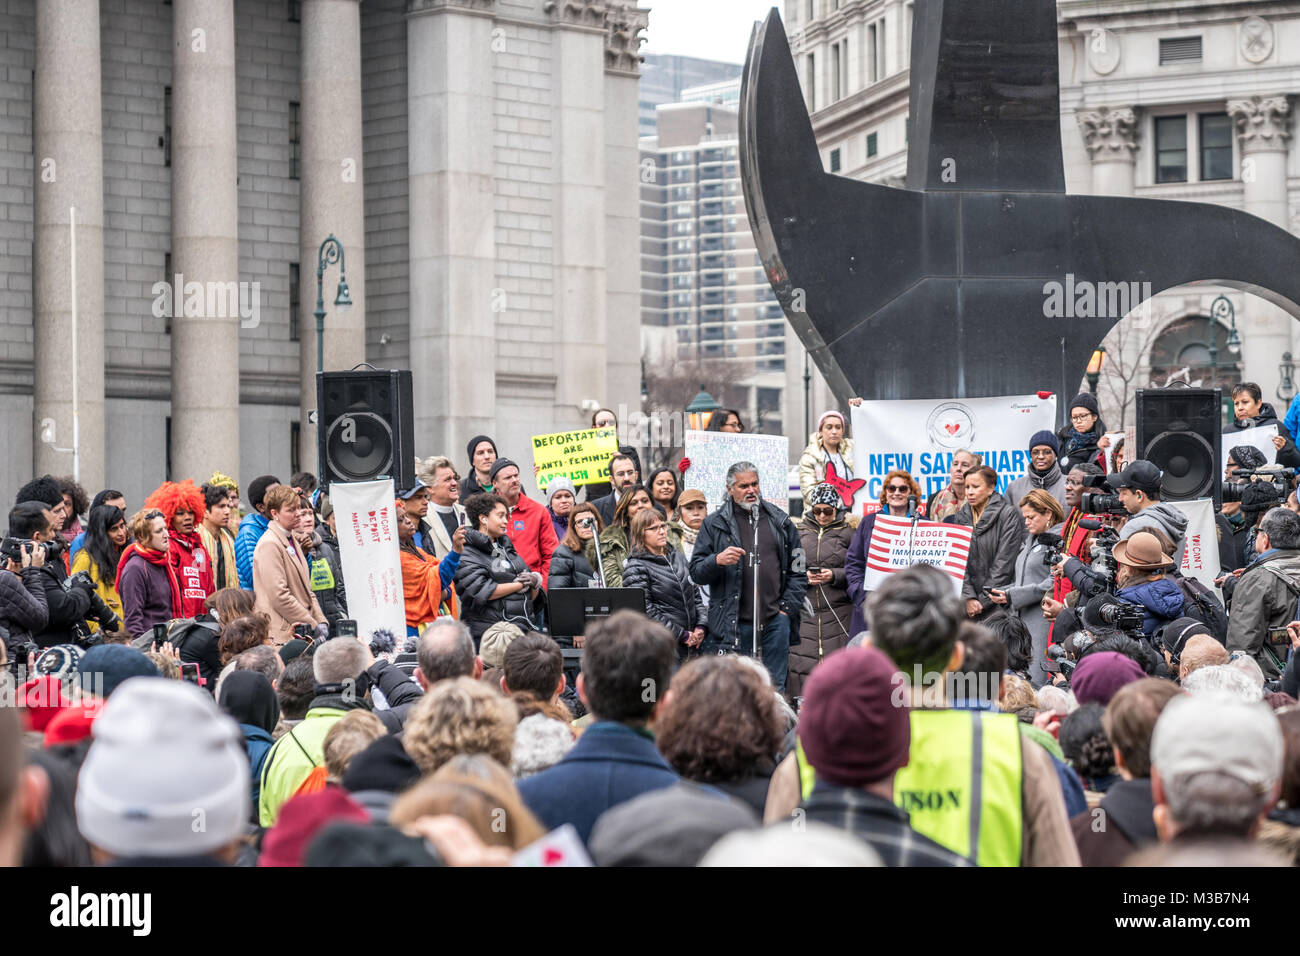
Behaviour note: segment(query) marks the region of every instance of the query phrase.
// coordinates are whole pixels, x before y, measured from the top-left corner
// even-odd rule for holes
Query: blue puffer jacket
[[[241,519],[235,542],[235,551],[238,576],[240,587],[245,590],[253,591],[253,555],[258,542],[268,527],[269,519],[257,512],[252,512]]]
[[[1181,591],[1172,578],[1161,578],[1122,589],[1116,592],[1116,597],[1124,602],[1142,606],[1146,612],[1142,630],[1147,638],[1151,638],[1157,629],[1172,620],[1183,616],[1185,600]]]

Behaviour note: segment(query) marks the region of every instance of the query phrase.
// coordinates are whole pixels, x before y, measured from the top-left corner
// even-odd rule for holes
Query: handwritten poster
[[[618,452],[617,429],[606,428],[573,431],[532,436],[532,451],[538,487],[544,490],[555,476],[567,477],[576,486],[609,481],[607,469],[610,458]]]
[[[789,458],[788,439],[784,436],[687,430],[684,441],[685,455],[692,462],[684,478],[685,488],[697,488],[705,494],[710,513],[727,499],[726,472],[735,462],[748,461],[757,467],[760,482],[759,489],[763,499],[784,511],[789,508],[788,489]]]

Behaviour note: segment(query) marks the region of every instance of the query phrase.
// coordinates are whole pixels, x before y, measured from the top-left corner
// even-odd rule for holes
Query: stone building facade
[[[0,501],[35,472],[72,473],[75,430],[78,471],[86,488],[119,487],[134,505],[165,477],[204,479],[215,469],[242,477],[315,468],[315,323],[317,251],[328,234],[343,242],[351,308],[334,306],[339,264],[324,271],[324,368],[411,367],[415,377],[416,451],[462,458],[466,439],[480,431],[496,435],[501,452],[528,460],[528,435],[584,424],[583,401],[637,406],[639,321],[637,83],[647,12],[628,2],[594,0],[0,0],[0,424],[10,441],[0,472]]]

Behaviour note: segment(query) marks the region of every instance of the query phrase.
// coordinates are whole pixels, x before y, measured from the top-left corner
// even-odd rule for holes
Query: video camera
[[[1039,540],[1048,547],[1047,563],[1050,567],[1057,564],[1065,557],[1066,543],[1061,536],[1049,533],[1039,535]]]
[[[1139,641],[1147,641],[1143,630],[1146,614],[1144,607],[1120,601],[1111,594],[1100,594],[1088,601],[1084,611],[1083,618],[1085,625],[1092,627],[1101,626],[1114,628]]]
[[[1081,494],[1080,511],[1086,514],[1104,515],[1126,517],[1128,513],[1120,501],[1118,495],[1111,492],[1104,475],[1086,475],[1083,479],[1084,488],[1104,489],[1100,491],[1085,491]]]
[[[45,553],[45,560],[50,561],[60,550],[58,544],[51,542],[37,542],[31,539],[20,538],[5,536],[0,542],[0,554],[7,559],[21,563],[25,551],[33,551],[38,547],[43,548]]]
[[[1291,490],[1291,480],[1295,478],[1295,469],[1281,469],[1274,467],[1257,469],[1238,469],[1233,476],[1233,480],[1222,483],[1222,499],[1224,503],[1239,502],[1246,511],[1259,511],[1283,505]]]

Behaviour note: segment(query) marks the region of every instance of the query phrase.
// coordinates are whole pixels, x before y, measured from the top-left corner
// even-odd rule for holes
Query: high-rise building
[[[689,88],[732,80],[738,81],[742,70],[741,64],[678,55],[646,53],[642,64],[638,95],[638,136],[643,137],[655,135],[655,108],[662,104],[682,101],[683,92]]]
[[[802,372],[802,352],[771,288],[754,245],[740,181],[736,109],[704,101],[657,106],[657,136],[642,138],[642,318],[649,360],[711,360],[738,366],[748,400],[745,410],[751,430],[790,435],[794,446],[803,427],[803,405],[788,386],[788,371]],[[819,382],[818,398],[826,392]]]

